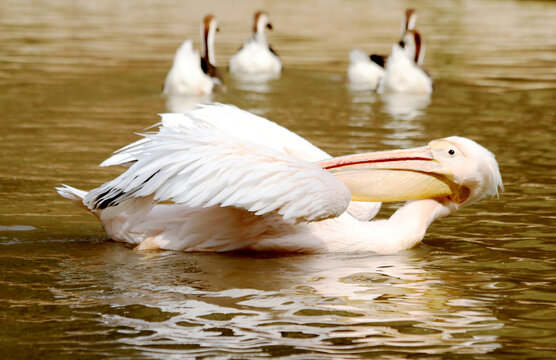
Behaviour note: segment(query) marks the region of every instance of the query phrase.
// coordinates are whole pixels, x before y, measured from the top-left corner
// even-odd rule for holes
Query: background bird
[[[353,49],[349,55],[350,62],[347,74],[349,82],[359,88],[376,89],[381,79],[385,73],[385,65],[387,58],[385,55],[369,54],[359,49]],[[401,38],[409,30],[413,30],[415,26],[417,18],[417,12],[413,9],[406,9],[401,23]]]
[[[202,57],[197,51],[193,49],[193,44],[191,40],[185,40],[176,52],[172,66],[166,78],[163,89],[163,94],[167,96],[186,95],[202,95],[209,94],[216,90],[220,90],[224,88],[223,78],[215,65],[215,59],[214,48],[215,34],[218,30],[218,24],[216,19],[211,15],[207,15],[203,20],[201,27],[201,43]]]
[[[398,44],[393,45],[391,53],[386,62],[384,73],[378,84],[377,92],[382,93],[389,93],[387,92],[400,93],[429,94],[433,92],[432,79],[421,67],[424,59],[425,48],[420,33],[415,30],[407,30]]]
[[[259,10],[254,15],[254,20],[252,30],[252,37],[245,42],[238,52],[231,57],[229,61],[229,67],[230,73],[240,77],[256,77],[264,79],[276,78],[280,74],[282,67],[281,61],[277,54],[269,44],[266,35],[266,29],[272,29],[268,14]]]

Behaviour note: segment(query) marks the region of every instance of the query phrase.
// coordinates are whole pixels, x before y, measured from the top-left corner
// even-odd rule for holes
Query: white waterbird
[[[358,89],[370,89],[375,90],[385,73],[385,68],[387,56],[374,54],[370,55],[359,49],[353,49],[349,55],[350,62],[348,68],[347,74],[349,82]],[[417,12],[413,9],[406,9],[401,24],[401,37],[403,37],[407,30],[413,30],[415,26],[417,18]]]
[[[261,11],[255,12],[252,33],[252,37],[244,43],[240,50],[229,59],[229,71],[233,74],[242,78],[267,79],[279,77],[282,67],[281,60],[269,44],[266,35],[265,29],[272,29],[268,14]]]
[[[425,48],[420,33],[415,30],[408,30],[404,34],[399,43],[393,45],[391,54],[387,59],[384,70],[384,74],[381,78],[376,92],[383,93],[399,93],[430,94],[433,90],[432,79],[421,67],[424,58]]]
[[[215,35],[218,30],[218,24],[216,18],[211,15],[206,15],[201,24],[201,34],[202,56],[194,49],[192,39],[185,40],[176,52],[172,66],[166,77],[162,93],[166,96],[196,96],[205,95],[224,88],[223,78],[216,67],[214,48]]]
[[[164,114],[158,131],[144,134],[142,139],[121,149],[100,166],[123,165],[129,167],[120,176],[88,192],[66,186],[57,188],[59,193],[97,216],[111,238],[136,244],[138,249],[164,249],[215,252],[241,250],[318,253],[322,252],[371,251],[379,253],[391,253],[416,246],[422,240],[429,225],[436,219],[450,214],[488,195],[495,195],[503,184],[494,154],[472,140],[461,137],[450,137],[432,141],[426,146],[414,149],[378,152],[332,158],[322,150],[295,134],[275,123],[232,106],[213,104],[183,113]],[[358,218],[375,216],[382,201],[407,201],[388,220],[362,221]]]

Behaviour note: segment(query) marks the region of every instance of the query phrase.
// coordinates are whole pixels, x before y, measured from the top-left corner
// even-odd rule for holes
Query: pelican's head
[[[446,172],[444,176],[449,181],[458,186],[454,193],[448,196],[448,200],[458,204],[458,207],[466,206],[487,196],[497,196],[499,187],[503,191],[503,185],[499,167],[494,155],[488,150],[474,141],[465,137],[454,136],[450,137],[431,141],[428,146],[431,150],[434,159],[444,166]]]
[[[345,183],[352,193],[352,200],[363,201],[400,201],[433,198],[446,205],[451,213],[488,195],[494,196],[498,194],[498,188],[504,189],[497,161],[492,153],[474,141],[463,137],[453,136],[431,141],[427,146],[413,149],[351,155],[321,161],[318,165],[328,170]]]

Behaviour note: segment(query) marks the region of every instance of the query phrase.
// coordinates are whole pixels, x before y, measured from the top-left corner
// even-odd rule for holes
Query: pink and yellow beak
[[[450,196],[457,196],[460,187],[451,181],[452,175],[449,169],[438,161],[434,159],[432,149],[428,146],[413,149],[389,151],[351,155],[324,160],[317,163],[321,167],[334,175],[348,187],[352,194],[352,200],[359,201],[386,202],[401,201]]]

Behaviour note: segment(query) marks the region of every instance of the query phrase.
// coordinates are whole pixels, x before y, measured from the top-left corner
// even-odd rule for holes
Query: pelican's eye
[[[456,150],[451,149],[447,151],[449,152],[447,153],[451,156],[454,156],[456,152],[454,151]]]
[[[405,47],[405,45],[404,41],[400,41],[399,44],[400,47],[403,48]]]

